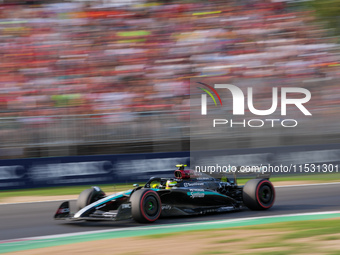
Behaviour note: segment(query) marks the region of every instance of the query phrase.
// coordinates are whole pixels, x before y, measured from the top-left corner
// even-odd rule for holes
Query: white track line
[[[297,187],[312,186],[316,186],[333,185],[340,184],[340,182],[333,182],[329,183],[321,183],[307,184],[293,185],[275,186],[273,187],[278,188],[284,188]],[[61,199],[59,200],[54,200],[36,201],[26,202],[8,203],[1,203],[0,201],[0,206],[3,205],[8,205],[25,204],[39,203],[50,202],[56,202],[70,201],[77,200],[75,199]]]
[[[305,213],[285,214],[268,216],[252,217],[247,217],[234,219],[220,220],[216,220],[201,222],[186,223],[176,224],[164,224],[148,227],[134,227],[120,228],[101,230],[89,231],[61,234],[41,236],[22,238],[16,239],[0,240],[0,244],[9,243],[13,244],[13,242],[38,240],[45,239],[49,239],[65,237],[79,236],[83,235],[105,233],[110,232],[127,231],[150,230],[155,229],[176,228],[180,227],[193,226],[215,224],[229,223],[236,222],[240,222],[259,219],[263,219],[285,217],[308,216],[315,215],[336,214],[340,214],[340,211],[326,211],[322,212]]]

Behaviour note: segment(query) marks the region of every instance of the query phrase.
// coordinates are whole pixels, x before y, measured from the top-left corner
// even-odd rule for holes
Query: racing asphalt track
[[[0,205],[0,240],[17,239],[28,237],[89,231],[119,228],[137,226],[142,226],[132,220],[128,220],[115,222],[73,222],[57,221],[53,220],[53,216],[58,207],[62,203],[59,201],[51,202],[28,203],[14,204],[6,204]],[[193,217],[169,218],[159,219],[153,226],[160,224],[166,224],[215,220],[251,217],[256,217],[270,215],[279,215],[299,213],[334,211],[340,209],[340,183],[324,184],[296,186],[276,187],[276,200],[274,206],[270,209],[266,211],[251,211],[246,209],[242,211],[217,214],[212,214]],[[75,206],[75,201],[71,201],[71,211]]]

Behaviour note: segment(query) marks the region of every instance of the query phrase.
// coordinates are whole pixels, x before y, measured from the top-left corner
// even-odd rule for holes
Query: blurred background
[[[229,141],[228,148],[243,148],[314,144],[339,143],[340,79],[339,31],[340,15],[337,11],[338,1],[316,1],[311,2],[264,0],[207,1],[191,0],[176,1],[162,0],[42,1],[3,1],[0,11],[0,159],[144,152],[188,151],[190,135],[190,79],[209,78],[210,83],[236,83],[245,86],[259,86],[256,96],[259,100],[259,108],[271,104],[271,86],[295,86],[308,88],[313,96],[307,107],[313,114],[314,127],[295,130],[299,135],[281,134],[280,127],[258,132],[225,132],[225,138]],[[197,135],[209,136],[209,129],[205,133]]]

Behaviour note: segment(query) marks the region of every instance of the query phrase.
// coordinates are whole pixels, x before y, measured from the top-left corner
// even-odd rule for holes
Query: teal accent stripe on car
[[[210,191],[205,191],[204,193],[207,195],[217,195],[225,197],[229,197],[227,196],[216,192]]]
[[[130,195],[132,192],[132,190],[128,190],[130,191],[127,191],[121,194],[119,194],[113,197],[110,197],[110,198],[103,201],[97,205],[95,206],[99,206],[103,204],[112,200],[115,200],[124,196]]]

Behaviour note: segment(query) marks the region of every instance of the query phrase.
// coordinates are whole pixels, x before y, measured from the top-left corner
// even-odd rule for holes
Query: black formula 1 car
[[[245,185],[237,185],[236,176],[229,178],[216,178],[191,170],[184,170],[185,165],[177,165],[178,169],[175,172],[175,178],[163,178],[153,177],[149,179],[143,187],[135,185],[134,189],[106,196],[104,192],[98,187],[94,187],[84,190],[79,196],[77,203],[78,211],[73,214],[70,213],[69,202],[63,202],[54,215],[54,219],[74,220],[120,220],[132,218],[136,221],[142,223],[154,222],[161,216],[196,215],[214,212],[223,212],[241,209],[245,206],[252,210],[263,210],[271,208],[275,199],[275,190],[268,178],[257,178],[249,180]]]

